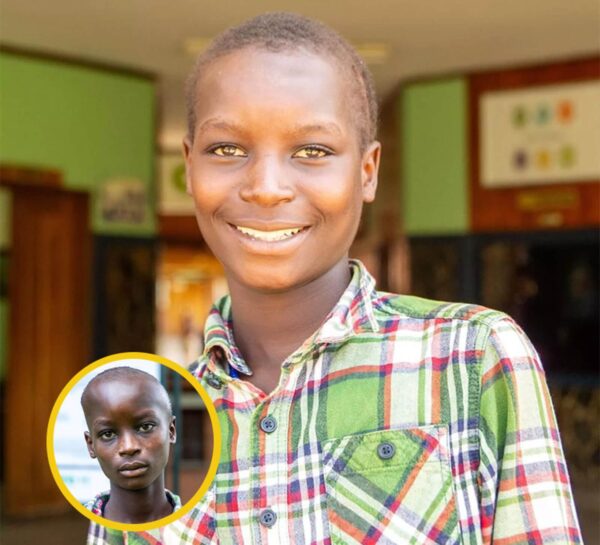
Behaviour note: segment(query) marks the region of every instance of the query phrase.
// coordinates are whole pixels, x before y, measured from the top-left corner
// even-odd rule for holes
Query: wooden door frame
[[[91,233],[89,227],[89,196],[87,192],[68,191],[61,187],[60,173],[27,169],[0,167],[0,186],[10,189],[12,204],[12,226],[8,280],[8,300],[9,304],[6,388],[6,417],[4,425],[5,438],[3,504],[4,515],[10,517],[23,517],[65,512],[71,509],[51,480],[45,449],[45,430],[52,405],[63,387],[74,374],[88,363],[91,329],[89,272],[91,260]],[[45,369],[35,369],[36,361],[29,363],[29,357],[22,354],[27,351],[28,338],[26,319],[39,312],[52,328],[52,319],[48,321],[48,310],[36,296],[24,294],[24,276],[37,274],[41,272],[16,270],[18,260],[21,267],[22,254],[16,244],[33,235],[18,232],[31,226],[22,223],[28,220],[22,212],[32,198],[56,202],[64,195],[68,200],[58,201],[67,206],[75,224],[88,227],[77,233],[72,229],[64,243],[70,263],[65,265],[82,271],[81,281],[69,283],[69,304],[72,309],[77,304],[77,315],[85,318],[77,324],[74,311],[67,309],[63,322],[57,318],[56,323],[72,325],[71,332],[56,331],[56,335],[69,335],[66,344],[72,353],[69,358],[55,353],[56,361]],[[49,385],[37,400],[37,392],[17,392],[18,384],[28,386],[22,376],[34,375],[34,370]],[[13,429],[23,417],[29,422],[31,435],[27,441],[17,441],[9,436],[9,429]],[[45,486],[37,498],[34,492],[37,488],[36,473]],[[36,407],[29,414],[20,410],[25,405]],[[27,460],[35,461],[36,468],[23,467]],[[22,482],[28,473],[31,477],[29,484]],[[39,252],[29,247],[26,252]],[[56,307],[62,303],[54,301]],[[27,371],[22,370],[25,363]]]

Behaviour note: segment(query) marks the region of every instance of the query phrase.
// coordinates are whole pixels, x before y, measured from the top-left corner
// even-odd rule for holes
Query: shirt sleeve
[[[478,474],[481,506],[481,525],[484,544],[505,545],[532,544],[577,544],[582,543],[556,421],[543,370],[537,353],[525,335],[512,319],[505,317],[496,321],[490,331],[483,358],[482,367],[479,428],[480,448],[480,465]]]

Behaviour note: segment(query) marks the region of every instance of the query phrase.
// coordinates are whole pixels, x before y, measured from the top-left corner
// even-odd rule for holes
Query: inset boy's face
[[[188,189],[194,197],[200,229],[209,246],[224,266],[229,280],[254,288],[269,291],[285,290],[318,278],[346,258],[360,219],[362,203],[374,199],[380,146],[376,142],[364,152],[360,151],[358,133],[349,104],[348,85],[341,71],[328,59],[306,52],[271,52],[254,48],[245,48],[213,61],[204,72],[198,85],[196,113],[197,123],[193,142],[185,141]]]
[[[175,442],[175,425],[164,397],[164,392],[160,392],[158,385],[142,377],[132,377],[126,381],[110,380],[101,381],[92,385],[86,411],[86,415],[89,431],[84,433],[91,458],[97,458],[103,471],[111,482],[111,486],[118,486],[125,489],[138,490],[148,486],[161,477],[168,460],[170,444]]]

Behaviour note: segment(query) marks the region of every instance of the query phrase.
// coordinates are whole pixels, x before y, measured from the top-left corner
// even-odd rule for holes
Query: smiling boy
[[[97,459],[103,472],[110,481],[110,492],[100,494],[86,506],[93,512],[110,520],[125,523],[140,523],[154,521],[169,515],[180,506],[179,498],[164,488],[164,470],[168,461],[170,446],[176,440],[175,419],[172,415],[168,394],[158,380],[148,373],[129,367],[117,367],[103,372],[92,379],[83,392],[81,402],[88,427],[84,434],[90,457]]]
[[[371,78],[357,54],[335,31],[296,14],[264,14],[220,35],[199,59],[188,87],[189,131],[184,143],[188,188],[195,201],[197,220],[204,239],[224,267],[231,294],[217,303],[206,322],[204,350],[194,371],[211,396],[219,414],[223,438],[219,470],[206,498],[189,514],[160,531],[165,544],[310,544],[497,543],[580,543],[580,538],[554,416],[537,354],[517,325],[503,313],[471,305],[443,303],[375,291],[374,280],[359,262],[349,260],[348,253],[359,223],[363,204],[374,199],[380,154],[376,133],[376,106]]]

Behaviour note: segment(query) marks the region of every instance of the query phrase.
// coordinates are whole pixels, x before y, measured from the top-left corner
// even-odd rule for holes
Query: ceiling
[[[193,62],[193,56],[186,52],[185,43],[191,39],[207,40],[226,28],[259,13],[277,10],[293,11],[317,18],[335,28],[353,43],[359,45],[375,43],[384,46],[390,52],[384,63],[371,65],[380,97],[384,97],[403,80],[471,70],[548,61],[600,53],[600,2],[596,0],[368,0],[325,1],[321,0],[282,1],[212,0],[54,0],[47,2],[28,0],[0,0],[0,43],[8,45],[148,71],[157,75],[160,95],[160,144],[165,149],[178,148],[184,131],[183,82]]]

